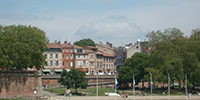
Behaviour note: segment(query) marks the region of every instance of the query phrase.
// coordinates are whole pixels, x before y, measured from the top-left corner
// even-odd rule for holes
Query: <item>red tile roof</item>
[[[47,43],[47,47],[50,48],[61,48],[61,46],[57,43]]]
[[[73,48],[70,44],[66,43],[60,45],[62,46],[60,47],[65,48]]]
[[[115,56],[104,53],[103,56],[110,57],[115,57]]]
[[[75,45],[74,44],[74,48],[80,49],[84,49],[85,48]]]
[[[92,52],[94,52],[94,51],[87,49],[85,49],[86,54],[87,53]]]
[[[97,49],[98,49],[98,48],[91,46],[85,46],[86,48]]]

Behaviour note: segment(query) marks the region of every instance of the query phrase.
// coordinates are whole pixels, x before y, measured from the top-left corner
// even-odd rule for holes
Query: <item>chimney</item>
[[[57,43],[57,40],[55,40],[54,43]]]
[[[65,45],[67,42],[68,41],[64,41]]]
[[[58,43],[60,46],[60,41]]]
[[[110,43],[110,48],[112,48],[112,43]]]
[[[69,41],[70,46],[71,45],[71,41]]]

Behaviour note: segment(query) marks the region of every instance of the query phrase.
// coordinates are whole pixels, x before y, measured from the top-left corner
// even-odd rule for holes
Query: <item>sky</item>
[[[177,28],[184,32],[185,36],[191,36],[191,30],[194,29],[200,28],[200,0],[0,0],[0,24],[5,26],[10,25],[29,25],[37,27],[42,30],[46,32],[47,37],[49,38],[50,42],[54,42],[55,40],[63,42],[66,41],[71,41],[72,43],[81,39],[89,38],[97,43],[102,42],[104,43],[109,42],[113,44],[116,47],[131,43],[135,44],[139,38],[142,42],[149,39],[145,35],[152,31],[156,31],[159,30],[163,31],[169,28]]]

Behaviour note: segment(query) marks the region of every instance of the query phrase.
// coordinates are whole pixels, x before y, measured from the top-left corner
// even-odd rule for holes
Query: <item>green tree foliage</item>
[[[89,39],[84,39],[74,42],[74,45],[77,45],[83,47],[87,46],[91,46],[95,47],[95,42],[92,40],[88,38]]]
[[[44,51],[46,47],[46,43],[48,42],[48,38],[46,36],[44,31],[39,29],[35,27],[30,26],[18,25],[19,26],[14,25],[8,26],[4,26],[0,25],[0,67],[4,69],[11,70],[16,67],[17,70],[20,70],[24,68],[36,66],[39,68],[43,66],[45,62],[45,57],[43,54]]]
[[[199,76],[199,72],[195,70],[199,70],[199,61],[198,50],[200,50],[199,46],[199,42],[198,35],[199,30],[193,30],[193,32],[190,38],[184,37],[184,34],[179,29],[175,28],[168,28],[170,29],[166,29],[164,32],[158,31],[153,31],[149,33],[145,36],[149,38],[148,46],[151,48],[151,55],[149,61],[148,60],[149,66],[145,70],[152,73],[153,75],[153,80],[155,81],[166,82],[167,80],[167,75],[169,72],[172,81],[177,80],[179,83],[179,91],[181,88],[181,81],[184,80],[184,73],[188,73],[188,75],[198,78],[197,76]]]
[[[118,77],[118,82],[121,84],[132,83],[133,81],[133,73],[135,77],[136,85],[139,81],[140,83],[141,78],[142,80],[145,74],[145,70],[144,72],[145,67],[147,67],[146,62],[148,60],[149,56],[148,54],[138,52],[136,53],[132,56],[133,57],[127,59],[124,64],[120,67],[120,71]]]
[[[65,70],[63,70],[62,74],[61,72],[61,77],[62,78],[58,79],[58,83],[59,81],[61,85],[67,86],[67,89],[72,88],[72,87],[75,88],[77,94],[77,88],[79,88],[86,89],[88,85],[88,79],[85,78],[85,76],[86,76],[84,72],[77,70],[73,68],[68,72]]]

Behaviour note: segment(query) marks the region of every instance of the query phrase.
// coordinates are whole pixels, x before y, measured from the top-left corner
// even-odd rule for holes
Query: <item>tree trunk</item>
[[[142,88],[144,88],[144,81],[142,81]]]
[[[181,92],[181,81],[180,80],[178,81],[179,85],[178,91]]]
[[[77,87],[75,87],[76,93],[77,95]]]

